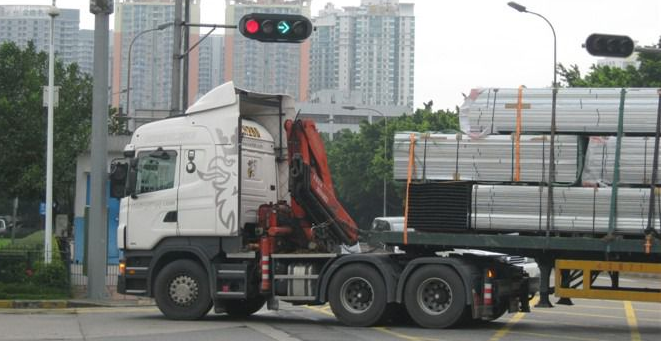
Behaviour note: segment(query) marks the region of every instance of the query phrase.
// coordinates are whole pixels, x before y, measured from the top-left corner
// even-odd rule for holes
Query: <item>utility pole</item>
[[[180,106],[181,90],[181,66],[182,18],[182,0],[175,0],[175,15],[173,31],[173,45],[172,68],[171,97],[171,105],[170,116],[176,115],[181,113]]]
[[[108,85],[109,73],[108,66],[109,32],[109,16],[113,11],[113,0],[90,0],[90,12],[95,15],[94,50],[93,95],[91,158],[90,203],[90,216],[89,220],[87,249],[88,259],[87,265],[88,283],[87,290],[88,298],[98,300],[106,298],[107,246],[107,201],[106,184],[108,179],[107,168],[108,104]]]

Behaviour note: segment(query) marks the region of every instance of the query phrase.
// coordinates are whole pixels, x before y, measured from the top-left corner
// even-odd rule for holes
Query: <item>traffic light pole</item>
[[[88,228],[87,249],[88,258],[87,267],[88,283],[87,290],[88,298],[98,300],[106,298],[107,246],[107,199],[106,186],[108,178],[107,165],[108,108],[108,80],[109,74],[108,63],[109,29],[109,16],[113,11],[113,0],[96,0],[90,4],[90,12],[95,15],[93,92],[91,154],[90,195],[90,216]]]
[[[171,105],[170,116],[181,114],[180,107],[181,83],[181,55],[182,27],[183,23],[182,18],[182,0],[175,0],[175,15],[173,31],[173,49],[171,93]]]

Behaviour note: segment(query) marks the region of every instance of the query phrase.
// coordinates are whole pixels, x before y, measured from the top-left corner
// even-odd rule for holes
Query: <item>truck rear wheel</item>
[[[445,328],[453,326],[462,320],[465,308],[465,290],[462,280],[453,270],[446,266],[427,265],[415,271],[408,280],[405,288],[404,299],[407,310],[414,321],[422,327],[433,328]]]
[[[165,266],[158,274],[155,281],[155,299],[158,307],[167,318],[178,320],[194,320],[202,318],[211,309],[212,303],[207,275],[204,269],[196,262],[189,260],[177,260]]]
[[[387,295],[385,283],[381,275],[373,268],[369,266],[361,264],[350,264],[342,268],[332,277],[329,288],[329,303],[334,314],[342,323],[352,326],[364,327],[373,325],[380,321],[387,312]]]

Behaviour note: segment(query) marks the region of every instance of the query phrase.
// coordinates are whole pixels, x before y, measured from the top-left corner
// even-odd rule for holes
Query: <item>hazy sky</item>
[[[435,109],[452,109],[463,102],[462,92],[468,94],[473,87],[514,87],[524,85],[530,88],[548,86],[552,83],[553,71],[553,42],[552,31],[544,20],[531,14],[520,13],[507,6],[507,0],[400,0],[415,3],[416,32],[415,39],[415,107],[423,107],[422,102],[433,99]],[[565,65],[578,64],[584,73],[597,59],[587,54],[581,45],[591,33],[627,34],[640,43],[648,45],[657,42],[661,33],[659,0],[520,0],[516,2],[546,17],[554,26],[557,36],[558,62]],[[228,24],[223,22],[225,0],[201,0],[201,21],[205,23]],[[81,8],[81,28],[93,29],[95,17],[89,13],[89,0],[57,0],[57,6],[63,8]],[[337,7],[359,5],[361,0],[312,0],[312,15],[317,17],[318,11],[331,1]],[[51,4],[53,0],[0,0],[0,4]]]

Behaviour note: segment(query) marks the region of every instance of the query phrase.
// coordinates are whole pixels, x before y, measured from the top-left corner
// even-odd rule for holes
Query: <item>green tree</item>
[[[631,65],[624,69],[613,67],[592,65],[588,74],[583,77],[581,74],[577,65],[572,65],[568,68],[559,63],[558,71],[561,76],[563,86],[574,87],[660,87],[661,83],[661,60],[660,53],[652,52],[640,52],[638,55],[639,66],[637,68]],[[660,41],[658,47],[660,50]]]
[[[0,44],[0,133],[0,144],[2,148],[0,155],[0,185],[2,196],[9,198],[17,196],[23,199],[38,200],[43,197],[45,189],[46,135],[46,111],[42,104],[42,86],[47,85],[48,62],[47,53],[37,52],[32,42],[23,50],[13,43]],[[76,64],[65,65],[57,60],[55,67],[55,85],[60,86],[58,107],[54,110],[54,200],[59,203],[61,208],[71,213],[73,208],[76,157],[87,148],[90,136],[92,93],[92,84],[90,76],[81,72]]]
[[[426,109],[418,109],[413,115],[405,115],[387,120],[387,154],[385,159],[384,143],[385,133],[384,121],[379,120],[371,124],[366,121],[362,122],[358,133],[354,133],[348,130],[344,130],[337,134],[333,141],[328,142],[327,153],[337,195],[349,213],[356,221],[360,228],[368,228],[373,218],[382,215],[383,207],[383,179],[387,178],[387,211],[389,215],[402,215],[403,207],[404,184],[393,180],[393,164],[392,151],[394,132],[399,131],[435,131],[456,132],[459,127],[457,112],[440,110],[432,113],[432,108],[426,105]]]

